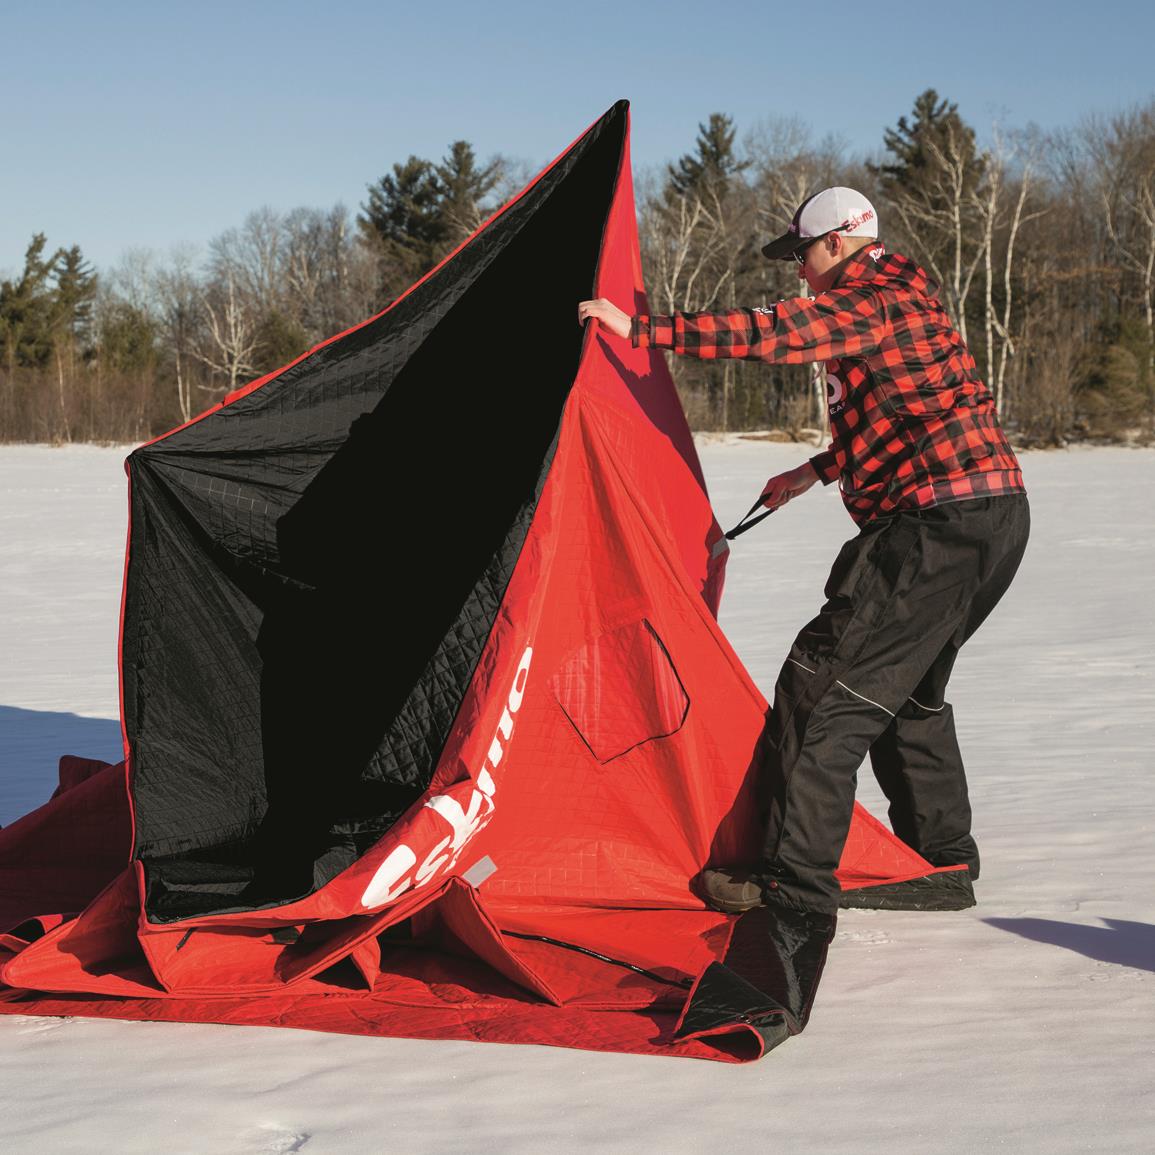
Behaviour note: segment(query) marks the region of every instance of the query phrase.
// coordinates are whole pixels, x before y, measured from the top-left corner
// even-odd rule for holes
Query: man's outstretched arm
[[[764,486],[762,501],[768,508],[775,509],[805,492],[818,480],[827,485],[838,477],[838,465],[833,450],[828,450],[794,469],[770,478]],[[609,331],[620,337],[631,337],[638,321],[606,299],[580,302],[578,311],[580,323],[594,318]]]
[[[705,359],[736,358],[795,364],[866,354],[879,346],[889,331],[889,322],[880,296],[867,288],[830,289],[813,298],[793,298],[766,309],[746,308],[714,313],[702,312],[631,316],[604,298],[579,304],[579,321],[593,318],[620,337],[629,337],[635,346],[662,348]]]

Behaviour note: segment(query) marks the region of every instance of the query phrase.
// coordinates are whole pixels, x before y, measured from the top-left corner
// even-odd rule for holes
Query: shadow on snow
[[[1134,921],[1106,918],[1099,920],[1106,925],[1097,926],[1035,918],[986,918],[988,924],[1034,941],[1061,947],[1098,961],[1136,969],[1155,972],[1155,927]]]
[[[72,754],[115,762],[123,756],[119,720],[82,717],[71,713],[32,710],[0,705],[0,825],[6,825],[47,801],[58,783],[57,765],[61,755]]]

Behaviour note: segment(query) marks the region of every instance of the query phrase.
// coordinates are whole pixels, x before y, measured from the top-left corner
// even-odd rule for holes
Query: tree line
[[[743,135],[724,112],[709,115],[685,155],[639,179],[639,225],[650,306],[656,312],[764,305],[802,291],[792,263],[764,261],[759,245],[785,228],[801,199],[829,184],[858,187],[877,205],[887,245],[918,260],[940,287],[940,297],[973,352],[1008,425],[1024,443],[1055,444],[1074,437],[1155,438],[1155,102],[1052,133],[994,127],[983,145],[956,105],[928,89],[885,135],[876,156],[863,159],[833,137],[816,141],[804,122],[769,119]],[[259,210],[209,243],[206,252],[130,253],[116,268],[97,274],[78,246],[51,249],[43,234],[31,238],[20,273],[0,282],[0,440],[139,441],[184,421],[245,381],[275,369],[324,339],[377,312],[455,247],[526,180],[526,173],[501,155],[481,164],[468,141],[456,141],[438,162],[412,156],[370,185],[360,208]],[[825,388],[821,368],[672,359],[671,370],[694,429],[778,428],[796,436],[824,424]]]

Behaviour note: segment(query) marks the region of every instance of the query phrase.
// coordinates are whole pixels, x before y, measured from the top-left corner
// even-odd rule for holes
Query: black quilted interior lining
[[[426,789],[500,605],[552,459],[562,409],[575,375],[582,341],[575,303],[592,292],[601,239],[622,154],[626,109],[617,105],[536,186],[447,265],[383,317],[317,352],[246,398],[133,454],[131,551],[122,650],[125,714],[133,755],[136,855],[146,863],[148,916],[155,921],[280,904],[309,894],[357,859]]]

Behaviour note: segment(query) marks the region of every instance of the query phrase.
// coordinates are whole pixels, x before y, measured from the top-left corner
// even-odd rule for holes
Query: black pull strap
[[[775,511],[774,507],[762,509],[762,496],[758,499],[737,525],[723,535],[728,540],[733,540],[758,524]],[[751,516],[761,509],[757,517]]]

